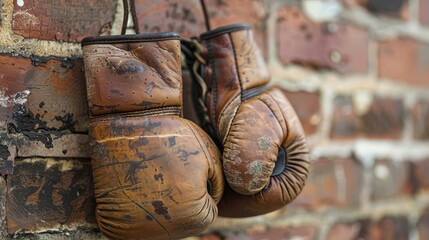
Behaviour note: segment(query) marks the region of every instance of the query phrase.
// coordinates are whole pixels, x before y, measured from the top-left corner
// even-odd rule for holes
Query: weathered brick
[[[116,6],[115,0],[76,0],[70,1],[35,0],[31,1],[14,1],[14,6],[12,24],[12,28],[15,33],[28,38],[34,38],[48,40],[52,40],[72,42],[79,42],[85,37],[99,35],[109,35],[112,24]]]
[[[281,228],[270,228],[264,231],[257,231],[248,233],[247,239],[252,240],[270,239],[287,240],[293,239],[308,240],[312,240],[316,239],[318,233],[318,229],[314,226],[310,226],[290,227]]]
[[[13,239],[22,240],[106,240],[106,238],[96,229],[80,229],[72,231],[67,231],[61,230],[61,232],[57,232],[31,233],[22,234],[14,236]]]
[[[386,15],[403,19],[408,19],[409,17],[408,11],[409,7],[408,0],[368,0],[367,6],[369,10],[375,13]]]
[[[285,7],[278,10],[277,40],[279,57],[284,64],[295,63],[318,68],[328,68],[343,73],[365,73],[368,69],[368,34],[363,30],[347,24],[338,22],[332,22],[316,23],[307,18],[303,12],[297,7]]]
[[[17,232],[23,232],[44,231],[61,228],[66,229],[75,229],[78,227],[95,227],[95,201],[94,197],[91,170],[91,165],[87,162],[83,162],[68,160],[62,160],[46,159],[28,159],[17,162],[15,168],[14,174],[7,177],[7,198],[6,209],[7,225],[9,234],[13,234]]]
[[[86,134],[56,134],[44,135],[53,141],[49,141],[50,145],[51,144],[49,148],[46,147],[46,144],[40,141],[35,141],[30,139],[26,136],[22,134],[23,135],[18,135],[17,144],[18,151],[16,156],[23,157],[32,157],[37,156],[41,157],[80,158],[90,158],[89,151],[89,136]]]
[[[244,23],[249,24],[252,28],[254,32],[256,41],[259,47],[266,53],[266,41],[265,37],[266,33],[266,28],[267,8],[262,0],[252,0],[244,2],[240,0],[230,0],[226,1],[212,0],[204,0],[209,20],[210,29],[229,24],[240,23]]]
[[[429,0],[420,0],[419,4],[420,10],[420,21],[424,26],[429,27]]]
[[[362,223],[358,221],[350,223],[338,223],[333,226],[329,231],[327,236],[327,240],[353,240],[358,239],[359,232],[362,225]]]
[[[382,41],[379,43],[378,64],[379,76],[383,78],[388,78],[400,83],[417,86],[429,87],[429,78],[427,77],[429,74],[429,44],[425,44],[411,39],[397,38]]]
[[[333,226],[330,230],[327,237],[328,240],[350,240],[354,239],[377,240],[404,240],[408,239],[409,231],[408,222],[406,217],[400,216],[387,216],[378,221],[375,221],[366,219],[362,219],[352,222],[338,223]]]
[[[429,174],[428,176],[429,168],[429,158],[422,158],[424,159],[419,159],[414,161],[410,161],[411,165],[411,174],[413,183],[416,189],[416,191],[421,192],[425,192],[429,193]]]
[[[373,138],[378,138],[397,139],[401,137],[404,125],[404,116],[405,112],[402,100],[398,99],[375,96],[368,108],[363,112],[357,112],[355,108],[351,97],[346,95],[338,95],[334,101],[334,106],[333,121],[331,129],[331,137],[335,139],[347,139],[360,137]]]
[[[3,176],[7,174],[12,174],[14,165],[15,158],[17,154],[17,140],[16,136],[10,134],[2,133],[0,131],[0,176]]]
[[[6,205],[6,196],[7,186],[4,177],[0,176],[0,238],[3,239],[7,239],[8,233],[7,234],[6,217],[6,209],[5,211]]]
[[[429,100],[420,99],[415,105],[412,110],[413,119],[414,133],[414,137],[415,139],[424,140],[428,140],[429,138]]]
[[[294,108],[303,126],[306,135],[314,134],[317,130],[318,125],[321,120],[320,105],[320,97],[318,92],[309,92],[303,91],[293,92],[284,90],[284,92]]]
[[[292,206],[299,206],[311,209],[316,209],[325,206],[342,207],[359,206],[359,198],[362,190],[363,174],[363,167],[361,166],[355,161],[351,159],[341,159],[337,158],[331,159],[324,158],[313,162],[311,168],[309,176],[303,191],[291,205]]]
[[[423,213],[419,220],[418,221],[417,226],[417,230],[419,234],[419,239],[421,240],[425,240],[429,239],[429,208],[427,208]]]
[[[413,194],[414,188],[413,183],[411,177],[411,163],[407,162],[395,162],[390,159],[377,159],[374,166],[372,170],[372,185],[371,199],[376,200],[382,200],[390,198],[405,196]]]
[[[7,128],[12,132],[27,134],[29,138],[36,140],[43,138],[32,131],[36,130],[51,131],[67,131],[83,133],[88,132],[88,110],[87,105],[85,80],[83,70],[83,63],[81,59],[67,59],[43,58],[35,57],[31,58],[15,57],[4,55],[0,55],[0,73],[1,71],[0,91],[0,128]]]
[[[190,38],[196,36],[207,30],[206,29],[204,13],[200,0],[163,0],[159,1],[147,0],[134,0],[136,14],[137,18],[136,25],[141,33],[154,32],[167,32],[172,31],[179,32],[182,36]]]

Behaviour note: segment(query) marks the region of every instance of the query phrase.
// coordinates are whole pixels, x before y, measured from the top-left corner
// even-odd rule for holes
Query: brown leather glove
[[[177,33],[131,35],[85,38],[82,43],[90,113],[91,152],[96,203],[96,213],[99,226],[104,235],[112,239],[152,239],[181,238],[200,233],[212,223],[217,216],[217,203],[222,196],[224,185],[219,151],[205,132],[191,122],[180,117],[182,102],[182,92],[180,38]]]
[[[226,179],[232,189],[227,189],[223,198],[219,204],[219,216],[236,217],[246,217],[267,213],[282,207],[296,198],[303,188],[308,174],[309,160],[308,150],[302,127],[292,106],[280,90],[275,88],[267,88],[270,76],[262,55],[253,38],[252,32],[247,25],[236,24],[218,28],[201,35],[199,39],[195,39],[190,43],[185,43],[184,48],[188,56],[194,55],[195,62],[190,61],[195,83],[200,83],[193,88],[199,90],[195,102],[199,102],[200,121],[206,131],[210,133],[223,150],[223,168]]]

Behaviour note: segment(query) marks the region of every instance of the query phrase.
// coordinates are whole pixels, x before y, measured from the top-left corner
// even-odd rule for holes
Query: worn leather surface
[[[160,41],[158,42],[147,42],[141,43],[135,42],[127,43],[107,44],[97,43],[84,46],[85,75],[87,80],[87,91],[90,110],[91,114],[96,115],[111,113],[116,113],[151,109],[169,106],[180,107],[182,102],[181,85],[181,77],[180,52],[180,47],[178,41]]]
[[[181,104],[181,68],[179,40],[160,40],[151,42],[131,43],[100,43],[88,44],[83,47],[85,69],[88,85],[88,97],[92,106],[90,126],[92,160],[97,222],[103,234],[110,239],[176,239],[198,234],[209,226],[217,216],[218,212],[216,204],[220,201],[224,186],[219,150],[206,133],[193,123],[179,116]],[[152,84],[149,94],[146,89]],[[113,104],[116,108],[105,108]]]
[[[308,175],[309,157],[307,145],[302,127],[293,108],[281,91],[275,88],[269,89],[264,87],[270,81],[270,76],[262,55],[254,40],[251,29],[240,27],[227,27],[201,36],[202,42],[205,49],[202,53],[208,64],[202,66],[202,75],[209,88],[209,92],[204,100],[209,112],[210,121],[217,133],[215,137],[223,146],[223,153],[222,157],[224,174],[229,185],[233,191],[227,192],[219,205],[221,216],[238,217],[252,216],[267,213],[282,207],[296,198],[302,190]],[[286,164],[280,173],[272,174],[282,147],[286,154]]]

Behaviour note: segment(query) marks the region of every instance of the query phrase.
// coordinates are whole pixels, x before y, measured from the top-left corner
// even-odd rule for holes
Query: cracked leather
[[[253,38],[253,34],[249,26],[240,24],[222,27],[203,34],[200,38],[204,51],[200,51],[207,64],[203,65],[200,72],[208,87],[208,93],[204,100],[212,127],[215,131],[218,142],[222,145],[223,151],[222,157],[224,174],[229,185],[219,205],[220,215],[230,217],[248,217],[267,213],[280,208],[294,200],[301,192],[308,176],[309,156],[307,144],[301,124],[291,104],[279,89],[266,87],[270,80],[270,75],[262,55]],[[277,163],[281,168],[278,173],[273,173]],[[285,158],[279,157],[279,152],[285,151]]]
[[[84,63],[90,112],[91,153],[96,204],[96,216],[101,232],[110,239],[176,239],[198,234],[209,226],[217,216],[217,204],[221,198],[224,187],[220,156],[218,149],[205,132],[193,123],[180,117],[182,102],[181,58],[180,45],[178,34],[146,34],[129,36],[103,37],[95,37],[83,40]]]

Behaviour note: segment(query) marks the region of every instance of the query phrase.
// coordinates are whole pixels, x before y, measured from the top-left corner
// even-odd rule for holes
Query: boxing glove
[[[102,234],[111,239],[176,239],[198,234],[209,226],[217,216],[217,203],[222,196],[224,185],[219,150],[203,130],[191,122],[180,117],[182,105],[182,91],[180,37],[177,33],[148,34],[96,37],[87,38],[82,41],[84,65],[90,114],[91,153],[96,204],[96,219]]]
[[[204,128],[216,141],[223,151],[222,158],[224,174],[231,189],[226,189],[224,196],[219,205],[219,216],[236,217],[247,217],[267,213],[283,207],[297,197],[303,188],[308,175],[309,157],[307,145],[301,124],[293,108],[280,89],[266,87],[270,80],[270,75],[262,55],[253,38],[252,30],[246,25],[237,24],[222,27],[205,33],[191,42],[184,41],[183,45],[188,57],[188,62],[193,73],[196,94],[194,94],[200,116],[199,120]]]

